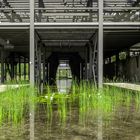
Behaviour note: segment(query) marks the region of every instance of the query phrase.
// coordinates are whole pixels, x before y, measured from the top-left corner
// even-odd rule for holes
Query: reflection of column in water
[[[98,117],[98,123],[97,121],[98,125],[98,130],[97,134],[98,132],[97,136],[97,140],[103,140],[103,135],[102,133],[103,129],[102,131],[103,126],[103,122],[102,113],[102,105],[101,107],[102,103],[100,104],[102,96],[101,98],[102,94],[102,93],[99,89],[98,94],[98,115],[97,113]]]
[[[34,102],[31,101],[30,106],[30,115],[29,113],[30,117],[30,140],[34,140]]]
[[[103,140],[102,132],[103,130],[102,129],[103,125],[103,121],[102,118],[103,120],[102,115],[102,111],[101,113],[99,109],[98,112],[98,129],[97,140]]]

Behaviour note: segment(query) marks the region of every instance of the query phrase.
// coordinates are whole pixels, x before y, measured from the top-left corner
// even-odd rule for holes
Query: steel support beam
[[[34,69],[35,65],[34,60],[35,62],[35,45],[34,47],[35,43],[35,40],[34,42],[35,37],[34,22],[34,4],[35,6],[34,0],[30,0],[30,83],[33,87],[35,83],[35,74]]]
[[[102,0],[98,0],[99,12],[99,22],[98,37],[98,87],[101,88],[102,88],[103,84],[103,1]]]

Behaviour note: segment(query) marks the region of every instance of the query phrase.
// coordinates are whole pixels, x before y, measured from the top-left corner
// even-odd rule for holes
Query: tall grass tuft
[[[68,112],[70,113],[75,106],[78,110],[79,118],[79,123],[84,125],[85,126],[91,117],[92,118],[98,117],[98,111],[102,112],[103,116],[103,118],[109,118],[114,116],[117,110],[118,110],[123,107],[125,107],[125,111],[129,113],[130,112],[130,108],[133,102],[135,102],[137,106],[137,110],[140,106],[140,102],[139,104],[140,99],[140,95],[139,94],[135,94],[131,91],[130,90],[126,90],[109,86],[105,86],[101,89],[99,89],[90,82],[85,81],[81,81],[80,83],[73,82],[71,90],[71,92],[67,94],[63,94],[55,92],[56,93],[53,92],[49,86],[47,86],[47,91],[45,95],[38,98],[40,103],[45,103],[47,106],[46,110],[48,119],[51,119],[53,115],[54,107],[55,105],[55,110],[57,109],[59,119],[62,124],[64,124],[67,120],[67,116]]]
[[[15,89],[13,88],[7,87],[6,91],[2,93],[0,93],[0,124],[3,125],[1,124],[9,122],[13,124],[11,125],[16,125],[22,122],[23,120],[24,122],[24,117],[28,111],[29,109],[28,104],[29,106],[29,102],[33,101],[33,96],[32,98],[30,93],[32,92],[33,88],[30,88],[26,86],[19,86],[19,87]]]

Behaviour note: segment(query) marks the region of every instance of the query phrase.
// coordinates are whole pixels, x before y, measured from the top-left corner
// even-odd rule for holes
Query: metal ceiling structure
[[[45,0],[36,0],[35,3],[35,22],[52,22],[50,23],[57,22],[61,23],[66,22],[71,22],[69,23],[76,22],[98,22],[98,1],[96,0]],[[104,21],[107,22],[131,22],[133,21],[138,22],[139,20],[139,0],[104,0]],[[24,23],[28,23],[30,19],[30,11],[29,0],[3,0],[0,4],[0,22],[13,22],[20,23],[20,22]]]
[[[1,0],[0,5],[0,38],[4,40],[4,41],[9,40],[11,44],[15,46],[13,50],[9,50],[9,52],[14,52],[19,53],[28,58],[33,64],[31,67],[31,71],[34,71],[35,63],[34,65],[35,55],[35,50],[36,40],[41,42],[42,46],[45,46],[47,51],[50,52],[56,51],[59,52],[79,52],[82,58],[85,57],[81,54],[85,51],[85,47],[95,44],[95,36],[98,36],[98,48],[94,47],[99,51],[98,58],[98,70],[101,69],[101,71],[98,71],[98,77],[100,74],[101,80],[99,77],[97,82],[102,83],[102,60],[103,55],[102,50],[103,48],[105,58],[117,53],[122,50],[128,48],[137,43],[140,42],[140,0],[106,0],[102,1],[94,0],[33,0]],[[34,72],[30,75],[30,79],[34,84]],[[91,56],[95,53],[93,49],[93,54],[89,55]],[[102,39],[104,34],[104,40]]]

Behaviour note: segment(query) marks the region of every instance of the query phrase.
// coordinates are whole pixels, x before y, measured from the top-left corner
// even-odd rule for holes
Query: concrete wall
[[[118,65],[115,64],[117,63],[113,63],[104,65],[104,76],[109,78],[111,79],[116,76],[121,79],[127,81],[136,82],[140,82],[140,56],[135,56],[137,57],[133,57],[126,59],[128,60],[122,60],[118,62]]]

